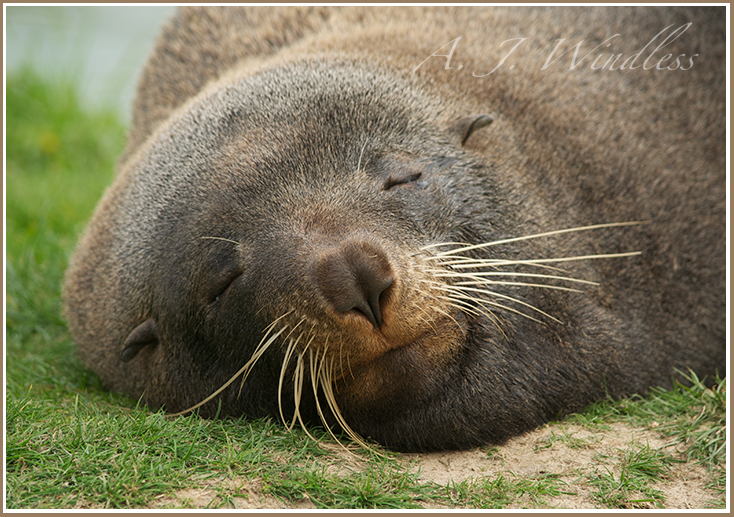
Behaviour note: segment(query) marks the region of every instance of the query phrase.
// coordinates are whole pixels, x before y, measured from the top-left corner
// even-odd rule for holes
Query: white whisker
[[[300,403],[302,395],[304,372],[304,360],[303,362],[304,351],[298,354],[294,371],[293,385],[294,401],[294,412],[290,423],[287,427],[289,431],[293,429],[297,420],[300,421]]]
[[[504,239],[475,245],[458,243],[442,243],[434,244],[422,247],[421,250],[425,250],[431,248],[448,244],[464,246],[460,248],[437,253],[436,257],[452,254],[456,254],[497,245],[545,237],[567,233],[586,231],[604,228],[619,227],[646,224],[650,221],[630,221],[632,222],[609,223],[586,226],[552,231],[520,237]]]
[[[246,364],[231,377],[231,378],[212,394],[197,404],[183,411],[170,415],[171,416],[178,416],[194,410],[200,407],[214,398],[230,385],[241,375],[243,376],[242,382],[238,396],[240,396],[242,387],[249,373],[254,365],[268,348],[288,327],[286,324],[280,331],[270,337],[263,345],[263,342],[273,328],[273,324],[271,324],[266,334],[261,341],[256,350]]]
[[[525,277],[573,282],[596,286],[601,285],[597,282],[568,277],[552,275],[547,275],[532,273],[493,271],[474,272],[467,274],[455,271],[450,271],[439,269],[429,269],[425,271],[433,274],[434,277],[467,278],[472,278],[492,276]]]
[[[495,268],[501,265],[511,265],[515,264],[505,259],[480,259],[464,258],[463,257],[436,263],[435,266],[444,267],[448,266],[452,269],[481,268]],[[567,272],[563,269],[545,264],[527,263],[525,265],[538,268],[544,268],[563,273]]]
[[[365,141],[360,152],[360,155],[358,161],[357,168],[357,172],[361,171],[360,170],[360,167],[362,162],[363,154],[367,144],[368,139],[365,139]]]
[[[420,289],[416,289],[421,293],[428,297],[437,301],[441,300],[450,302],[447,304],[463,313],[475,316],[483,315],[493,322],[501,333],[505,335],[497,318],[497,317],[483,308],[474,306],[465,301],[438,295],[438,296],[428,293]],[[462,327],[452,316],[436,307],[432,308],[448,317],[460,328]],[[419,280],[432,285],[446,285],[436,282],[434,282],[423,279],[419,279]]]
[[[574,261],[599,259],[618,258],[641,255],[641,251],[631,252],[577,256],[539,259],[507,260],[492,259],[482,260],[474,260],[470,262],[444,263],[440,265],[451,265],[452,268],[459,269],[477,267],[485,267],[489,266],[494,267],[508,265],[519,265],[532,264],[530,265],[549,263],[558,263]]]
[[[291,356],[297,345],[303,335],[302,331],[296,340],[290,339],[289,344],[286,350],[281,369],[278,386],[278,403],[281,420],[285,425],[287,425],[282,409],[282,388],[285,375]]]
[[[317,366],[313,367],[314,363],[313,355],[310,353],[311,373],[312,383],[316,401],[317,411],[324,427],[336,443],[348,453],[353,455],[353,452],[336,436],[331,428],[328,424],[322,410],[318,397],[318,386],[320,385],[329,406],[334,416],[339,424],[352,440],[365,448],[369,448],[367,444],[350,427],[343,418],[339,409],[336,403],[332,387],[333,357],[327,369],[326,364],[326,349],[322,358],[316,357]]]
[[[480,289],[468,287],[458,287],[443,285],[437,283],[436,289],[452,293],[452,295],[461,297],[465,299],[477,301],[477,303],[488,304],[518,313],[536,321],[540,321],[521,312],[485,299],[479,298],[465,294],[468,292],[474,292],[507,300],[522,305],[543,315],[559,323],[563,323],[561,321],[538,308],[532,305],[512,297],[484,289]]]
[[[495,307],[506,311],[515,313],[536,322],[543,324],[544,323],[540,320],[520,311],[499,303],[465,295],[461,295],[457,293],[451,293],[450,296],[440,298],[451,301],[455,303],[459,303],[463,300],[469,300],[487,306]],[[477,307],[472,306],[472,309],[477,310]],[[487,313],[482,311],[481,314],[487,315]],[[493,320],[497,318],[494,316]]]
[[[425,317],[426,318],[420,318],[433,329],[435,333],[439,333],[431,320],[430,315],[427,311],[414,301],[413,300],[412,305],[419,310],[424,313]]]
[[[344,419],[338,406],[332,389],[333,385],[331,376],[333,371],[333,357],[328,369],[324,367],[326,359],[324,355],[319,373],[319,381],[328,404],[334,417],[342,428],[353,441],[366,449],[370,448],[361,438],[356,432],[354,432]],[[352,453],[335,437],[332,432],[332,437],[349,452]]]
[[[199,238],[201,239],[218,240],[219,240],[232,243],[237,245],[241,244],[238,242],[230,239],[219,237],[207,236],[203,236]]]
[[[557,286],[545,284],[499,281],[476,279],[478,280],[471,281],[455,282],[450,285],[455,286],[462,286],[485,285],[495,285],[518,286],[534,287],[558,290],[581,293],[581,292],[585,292],[579,289],[570,288],[562,286]]]

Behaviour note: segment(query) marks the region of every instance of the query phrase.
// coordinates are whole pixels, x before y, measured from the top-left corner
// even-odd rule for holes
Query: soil
[[[615,476],[619,475],[614,459],[618,458],[621,450],[627,450],[632,443],[640,447],[649,446],[651,450],[660,449],[676,457],[681,452],[653,430],[633,428],[624,424],[611,424],[609,430],[591,432],[579,425],[549,425],[522,436],[515,438],[488,454],[486,450],[410,455],[416,460],[420,469],[419,481],[430,481],[443,485],[471,478],[488,477],[493,478],[500,474],[534,479],[544,475],[555,475],[559,481],[568,484],[562,489],[576,494],[545,498],[545,508],[588,509],[601,507],[593,498],[594,488],[583,481],[584,477],[608,468]],[[693,462],[674,464],[666,478],[652,486],[664,494],[666,508],[686,509],[707,507],[710,501],[717,499],[716,492],[704,486],[711,482],[711,476],[702,465]],[[521,498],[516,504],[512,504],[507,508],[520,508],[537,505]],[[553,441],[553,437],[570,436],[568,440]],[[656,508],[651,504],[642,507]]]
[[[506,508],[528,508],[589,509],[604,507],[595,497],[596,488],[588,482],[590,476],[608,471],[619,477],[619,460],[623,451],[648,446],[652,450],[660,450],[674,457],[680,457],[681,450],[653,429],[642,429],[619,423],[611,424],[607,430],[589,430],[579,425],[562,423],[548,425],[509,441],[502,446],[461,451],[402,455],[405,466],[417,473],[419,482],[445,486],[467,480],[476,482],[484,478],[494,479],[500,474],[509,480],[537,479],[552,475],[563,494],[534,499],[527,495],[519,496]],[[172,496],[161,497],[151,506],[155,508],[192,508],[223,507],[233,508],[307,509],[316,507],[306,497],[297,504],[287,503],[271,495],[262,493],[260,480],[224,479],[210,479],[202,482],[201,488],[183,490]],[[710,503],[719,497],[715,491],[706,487],[713,480],[703,465],[691,461],[671,464],[671,469],[661,480],[652,483],[652,488],[661,491],[665,499],[664,507],[672,509],[698,509],[710,507]],[[356,465],[354,459],[343,452],[333,451],[342,456],[351,471]],[[652,503],[638,503],[636,508],[658,508]],[[425,503],[426,508],[451,508],[439,504]]]

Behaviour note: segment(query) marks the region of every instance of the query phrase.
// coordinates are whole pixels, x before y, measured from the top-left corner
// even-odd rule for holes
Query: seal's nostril
[[[374,245],[364,242],[349,242],[329,250],[316,260],[312,270],[319,290],[326,301],[337,312],[344,313],[355,310],[365,317],[375,328],[382,326],[385,301],[382,296],[394,282],[389,261],[383,251]]]
[[[363,292],[369,304],[369,307],[373,316],[370,320],[375,327],[379,327],[383,325],[380,301],[381,295],[393,284],[393,277],[377,276],[370,276],[368,283],[363,284]]]

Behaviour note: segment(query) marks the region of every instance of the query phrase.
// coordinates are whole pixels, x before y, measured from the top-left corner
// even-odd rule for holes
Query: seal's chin
[[[405,397],[421,397],[440,376],[436,374],[446,369],[454,360],[466,341],[466,318],[462,313],[458,313],[448,318],[435,322],[409,340],[404,340],[368,361],[352,365],[336,380],[335,391],[337,397],[349,405],[356,404],[361,406],[378,404],[382,401],[403,399]]]

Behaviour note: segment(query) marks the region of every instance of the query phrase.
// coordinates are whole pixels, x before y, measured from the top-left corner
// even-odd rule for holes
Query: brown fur
[[[204,414],[280,415],[298,410],[302,419],[335,424],[340,416],[324,402],[330,389],[346,423],[362,435],[403,450],[467,447],[503,439],[608,395],[621,396],[667,384],[676,369],[725,375],[725,28],[722,9],[600,8],[399,8],[184,8],[165,28],[139,82],[131,135],[116,179],[103,198],[73,258],[64,287],[68,320],[82,355],[108,386],[174,412],[192,406],[220,387],[249,360],[271,322],[284,331],[252,369],[241,389],[239,380],[199,410]],[[587,225],[632,221],[646,224],[571,233],[498,245],[466,253],[475,258],[516,260],[642,251],[639,256],[556,263],[571,277],[599,282],[581,293],[507,285],[493,286],[495,291],[543,310],[549,317],[505,298],[488,298],[509,308],[459,310],[442,289],[460,281],[437,275],[439,242],[468,242],[474,244]],[[658,54],[686,55],[682,70],[591,70],[590,65],[598,54],[624,53],[618,64],[638,52],[664,28],[673,26],[639,57],[638,64],[674,29],[691,22],[690,28]],[[582,40],[580,58],[615,34],[612,47],[601,46],[570,72],[572,50],[542,70],[558,39],[566,38],[556,56]],[[294,374],[321,382],[319,391],[304,388],[300,403],[293,391]],[[527,38],[496,72],[490,72],[520,38]],[[560,274],[543,268],[514,265],[516,272]],[[460,35],[449,64],[444,55]],[[322,367],[328,378],[298,361]]]

